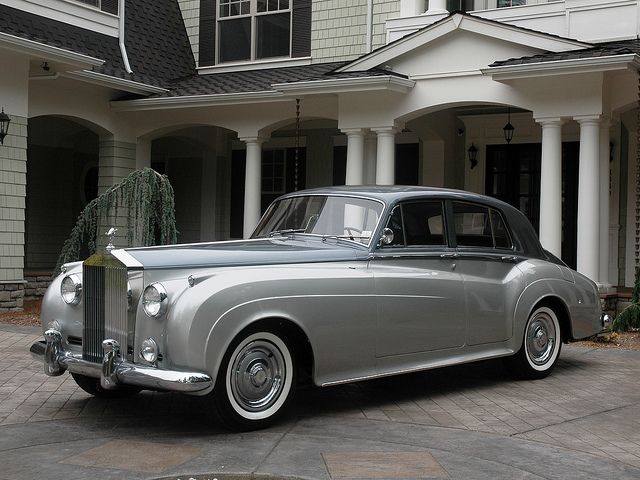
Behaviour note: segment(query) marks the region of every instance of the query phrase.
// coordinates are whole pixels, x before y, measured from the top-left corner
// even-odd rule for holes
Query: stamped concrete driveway
[[[326,389],[309,388],[298,393],[291,415],[271,429],[243,434],[228,434],[210,419],[208,400],[174,394],[145,392],[129,399],[106,401],[93,398],[77,388],[70,376],[46,378],[39,363],[31,360],[27,349],[38,336],[38,329],[0,325],[0,479],[155,479],[228,479],[266,476],[323,479],[398,478],[473,479],[640,479],[640,352],[589,349],[566,345],[555,373],[545,380],[527,382],[508,379],[497,362],[493,361]]]

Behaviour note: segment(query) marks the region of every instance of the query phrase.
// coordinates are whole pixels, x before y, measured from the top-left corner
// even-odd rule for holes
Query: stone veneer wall
[[[312,22],[311,43],[313,63],[318,63],[334,61],[345,61],[352,60],[366,53],[367,13],[367,0],[355,0],[348,2],[341,0],[314,0],[312,6]],[[386,36],[385,23],[387,19],[399,16],[400,6],[400,0],[373,0],[373,50],[386,44]]]
[[[8,134],[0,148],[0,312],[10,310],[19,310],[23,308],[24,287],[25,283],[23,278],[24,258],[24,240],[27,152],[27,118],[19,117],[7,112],[11,119]]]
[[[200,0],[178,0],[179,5],[181,10],[187,33],[197,66],[199,57],[199,14]]]

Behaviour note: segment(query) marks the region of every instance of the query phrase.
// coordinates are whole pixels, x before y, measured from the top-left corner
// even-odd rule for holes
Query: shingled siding
[[[345,2],[341,0],[314,0],[312,7],[312,22],[311,41],[313,62],[320,62],[351,60],[366,53],[367,15],[367,0],[354,0],[350,2]],[[373,49],[380,47],[386,43],[385,23],[388,18],[399,16],[400,0],[373,0]]]
[[[373,17],[373,49],[383,46],[387,43],[386,34],[386,19],[399,17],[400,11],[400,0],[374,0]]]
[[[25,200],[26,194],[27,138],[27,118],[11,115],[11,112],[6,112],[11,118],[9,133],[0,147],[0,311],[23,308],[24,287],[23,276],[24,239]]]
[[[126,177],[135,170],[136,162],[136,145],[133,143],[119,141],[112,138],[101,140],[99,144],[99,167],[98,194],[104,193],[109,188],[119,183]],[[106,247],[107,239],[104,234],[109,228],[114,227],[118,228],[114,244],[119,247],[127,246],[127,212],[125,208],[119,208],[115,218],[111,217],[101,220],[98,233],[98,247]]]
[[[198,63],[199,45],[199,16],[200,0],[178,0],[179,5],[181,10],[187,33],[189,39],[196,63]]]

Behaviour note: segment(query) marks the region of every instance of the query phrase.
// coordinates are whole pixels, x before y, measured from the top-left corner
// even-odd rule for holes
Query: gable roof
[[[13,8],[0,4],[0,32],[9,35],[42,44],[104,60],[102,65],[93,67],[93,72],[149,85],[162,86],[168,81],[195,74],[195,64],[179,7],[176,0],[163,1],[143,0],[128,1],[125,12],[125,43],[129,60],[133,73],[126,73],[117,38],[102,34]]]
[[[457,30],[474,32],[543,51],[550,51],[555,52],[588,48],[590,44],[554,35],[475,16],[466,13],[454,12],[448,16],[434,23],[394,41],[348,63],[337,70],[340,72],[344,72],[368,69],[382,65],[400,56]]]

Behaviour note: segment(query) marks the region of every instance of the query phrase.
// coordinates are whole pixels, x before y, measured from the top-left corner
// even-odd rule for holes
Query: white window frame
[[[264,161],[263,159],[262,172],[262,182],[266,178],[270,178],[273,186],[277,178],[282,181],[282,189],[278,190],[274,189],[270,190],[262,190],[262,194],[282,194],[286,193],[287,167],[287,148],[276,148],[264,150],[273,153],[278,152],[282,152],[282,158],[277,158],[273,157],[272,166],[274,168],[267,172],[264,168]],[[282,176],[276,176],[274,172],[276,165],[276,161],[282,162]]]
[[[286,9],[281,9],[272,11],[260,12],[257,11],[257,0],[250,0],[250,14],[231,15],[223,17],[220,15],[221,9],[221,0],[216,0],[216,42],[215,63],[224,65],[238,63],[242,63],[267,60],[291,58],[293,40],[292,36],[293,30],[293,10],[292,5],[295,0],[289,0],[289,7]],[[289,13],[289,55],[278,57],[256,58],[257,50],[256,40],[257,30],[257,25],[256,18],[265,15],[281,14],[284,13]],[[222,62],[220,60],[220,55],[221,39],[219,26],[221,22],[248,17],[252,18],[251,20],[250,59]]]

